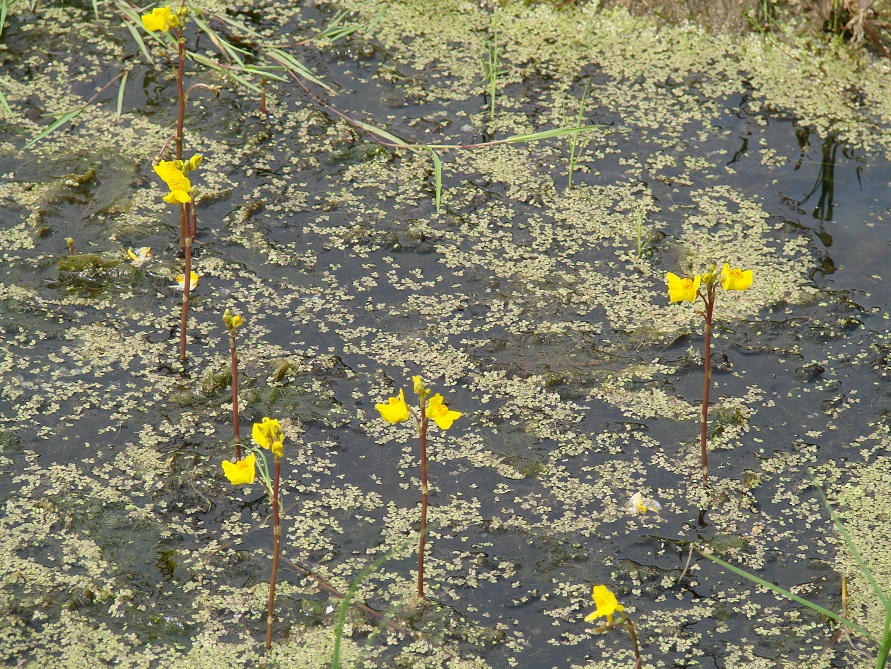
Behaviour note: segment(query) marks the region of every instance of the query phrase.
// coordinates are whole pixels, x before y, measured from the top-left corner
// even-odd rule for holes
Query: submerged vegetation
[[[481,667],[805,666],[884,666],[891,646],[887,514],[887,326],[891,292],[885,288],[882,224],[891,208],[882,162],[891,147],[888,64],[830,35],[799,37],[778,3],[764,2],[739,16],[756,30],[736,38],[592,3],[500,3],[499,7],[429,0],[235,3],[213,0],[141,9],[125,0],[78,4],[0,0],[2,141],[0,324],[7,344],[0,361],[1,659],[24,667]],[[842,1],[830,11],[834,33],[882,51],[884,25],[864,7]],[[410,375],[417,406],[409,407],[399,381]],[[678,267],[709,268],[689,279],[674,274]],[[826,512],[819,489],[826,489],[839,510]],[[702,300],[702,312],[670,303]],[[624,643],[600,633],[626,631]]]

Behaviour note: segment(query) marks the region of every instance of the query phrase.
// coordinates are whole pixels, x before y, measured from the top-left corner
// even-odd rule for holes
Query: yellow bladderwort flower
[[[744,271],[738,268],[731,269],[730,264],[725,264],[721,273],[722,287],[726,290],[746,290],[752,285],[753,277],[753,270],[747,270]]]
[[[162,198],[166,202],[173,204],[179,204],[191,202],[192,200],[190,193],[192,187],[188,178],[181,170],[177,168],[174,161],[160,161],[153,169],[169,188],[171,192]]]
[[[686,277],[682,278],[669,271],[666,275],[670,302],[678,302],[688,300],[693,303],[698,295],[699,288],[701,281],[701,276],[697,275],[692,279]]]
[[[134,252],[133,248],[128,248],[127,253],[133,264],[137,267],[141,267],[152,258],[151,247],[140,247]]]
[[[410,419],[409,410],[404,398],[404,391],[400,389],[398,397],[392,397],[388,398],[387,403],[376,404],[375,407],[380,413],[383,419],[392,424],[404,422]]]
[[[643,515],[650,511],[658,513],[662,508],[660,503],[652,499],[645,497],[642,493],[638,492],[631,497],[629,503],[628,510],[633,513],[638,513],[639,515]]]
[[[222,317],[225,326],[228,330],[232,330],[244,324],[245,321],[242,315],[233,315],[230,309],[227,308],[224,313],[223,318]]]
[[[150,13],[141,16],[142,23],[145,29],[150,32],[159,31],[166,31],[172,28],[182,25],[182,21],[179,12],[174,13],[170,6],[154,8]]]
[[[185,279],[184,275],[180,274],[175,277],[176,283],[171,285],[171,287],[181,290],[185,291]],[[195,272],[193,270],[190,274],[190,292],[194,290],[197,286],[199,279],[199,275]]]
[[[283,441],[284,437],[282,429],[278,420],[264,417],[262,423],[253,423],[252,436],[253,440],[261,447],[272,451],[273,455],[279,458],[283,457]]]
[[[182,172],[188,175],[189,171],[197,169],[203,160],[203,154],[195,154],[187,161],[183,162]]]
[[[441,429],[448,430],[454,421],[462,415],[460,412],[450,410],[443,402],[443,398],[441,394],[435,394],[430,400],[426,410],[427,417],[433,419]]]
[[[624,607],[618,602],[614,594],[606,585],[595,585],[592,590],[592,598],[597,606],[596,610],[585,617],[585,622],[591,622],[600,617],[606,617],[608,623],[613,623],[613,614],[624,611]]]
[[[241,485],[253,483],[256,475],[255,458],[255,454],[250,454],[237,462],[223,461],[222,466],[224,473],[232,485]]]
[[[418,396],[423,398],[429,395],[429,389],[425,387],[422,380],[420,376],[412,376],[413,384],[413,390]]]

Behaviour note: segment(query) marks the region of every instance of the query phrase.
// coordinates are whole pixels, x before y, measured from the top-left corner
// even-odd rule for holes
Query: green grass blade
[[[8,7],[8,0],[0,0],[0,35],[2,35],[5,25],[5,21],[7,13]]]
[[[237,73],[242,68],[228,67],[223,67],[215,61],[199,53],[187,52],[189,58],[215,71],[223,77],[227,78],[256,93],[260,93],[259,87]]]
[[[583,131],[595,129],[606,126],[599,124],[592,125],[580,126],[569,128],[558,128],[529,134],[519,135],[514,135],[506,138],[500,141],[506,143],[518,143],[543,140],[548,138],[576,134]]]
[[[291,70],[296,75],[313,82],[331,92],[334,91],[329,86],[315,76],[301,63],[295,58],[283,50],[276,48],[271,48],[265,51],[267,56]]]
[[[245,64],[241,54],[248,54],[248,52],[238,49],[220,36],[217,32],[213,30],[205,20],[196,12],[193,19],[198,27],[210,38],[222,55],[230,61],[236,63],[241,66]]]
[[[877,656],[876,669],[884,669],[887,663],[888,658],[891,651],[891,608],[886,608],[886,616],[883,627],[883,634],[882,639]]]
[[[421,145],[417,147],[407,145],[403,140],[388,132],[382,129],[355,119],[350,122],[372,134],[374,134],[394,144],[398,145],[399,148],[405,148],[414,151],[421,147],[430,149]]]
[[[878,644],[880,642],[864,628],[845,618],[778,586],[728,563],[723,560],[703,551],[699,551],[701,555],[738,575],[762,586],[784,597],[800,604],[856,631]]]
[[[30,140],[23,148],[24,150],[29,148],[53,132],[61,126],[75,118],[84,111],[85,107],[81,107],[73,111],[65,113],[35,137]]]
[[[344,596],[338,611],[335,628],[335,637],[331,669],[342,669],[340,651],[346,617],[352,597],[358,588],[365,579],[396,554],[403,549],[404,545],[392,549],[361,570],[351,583]]]
[[[435,207],[438,214],[441,210],[442,190],[442,162],[440,157],[436,151],[430,148],[430,153],[434,163],[435,181]]]
[[[849,534],[835,511],[821,490],[820,494],[830,514],[832,520],[843,539],[847,547],[851,552],[866,579],[885,609],[889,611],[889,602],[888,598],[879,586],[869,568],[863,560]]]
[[[9,116],[11,118],[15,118],[14,114],[6,99],[5,95],[0,90],[0,105]],[[0,81],[0,86],[6,85],[1,79]]]
[[[99,19],[99,15],[98,0],[92,0],[92,4],[94,12],[94,16],[97,22]]]
[[[121,80],[117,97],[116,118],[120,118],[122,113],[123,97],[124,99],[125,88],[128,76],[128,72],[125,72]]]

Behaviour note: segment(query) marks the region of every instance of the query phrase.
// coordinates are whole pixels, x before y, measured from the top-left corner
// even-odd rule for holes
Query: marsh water
[[[829,646],[836,624],[716,566],[691,549],[697,546],[838,613],[845,575],[845,613],[874,634],[881,623],[875,598],[829,518],[824,495],[835,505],[879,583],[889,585],[887,428],[891,295],[887,278],[891,210],[886,65],[838,44],[800,44],[789,37],[727,38],[588,7],[486,9],[465,3],[318,4],[205,2],[196,14],[260,68],[270,45],[290,50],[329,89],[284,73],[266,86],[268,113],[260,112],[260,94],[193,60],[186,80],[221,88],[194,91],[186,114],[186,155],[201,153],[195,269],[186,366],[179,364],[178,221],[151,166],[175,125],[175,78],[165,59],[139,50],[121,4],[16,3],[5,19],[0,85],[8,105],[0,148],[0,323],[5,341],[0,367],[1,655],[8,666],[330,667],[340,593],[374,560],[385,557],[353,596],[381,614],[351,609],[343,631],[345,667],[629,667],[634,661],[627,635],[591,633],[591,585],[608,584],[637,624],[645,667],[871,666],[875,646],[858,634]],[[285,426],[283,546],[273,651],[262,652],[271,540],[270,505],[259,485],[232,488],[219,465],[233,454],[226,307],[247,319],[239,334],[242,434],[267,415]],[[419,491],[418,444],[411,425],[388,426],[373,407],[403,388],[418,374],[463,417],[430,437],[431,522],[424,607],[414,599]],[[752,290],[720,293],[716,311],[708,489],[701,484],[698,440],[702,382],[702,319],[693,304],[669,304],[664,273],[689,275],[726,262],[755,272]],[[569,137],[442,150],[441,207],[430,150],[395,149],[367,123],[409,144],[478,144],[574,124],[581,104],[584,125],[569,189]],[[106,88],[80,115],[30,146],[56,114],[82,106],[124,69],[127,84]],[[494,118],[479,60],[495,43],[500,60]],[[189,23],[186,48],[228,66],[207,32]],[[356,31],[338,40],[302,41],[330,25],[340,13]],[[639,491],[662,508],[641,516],[628,506]],[[125,250],[148,246],[154,258],[138,267]]]

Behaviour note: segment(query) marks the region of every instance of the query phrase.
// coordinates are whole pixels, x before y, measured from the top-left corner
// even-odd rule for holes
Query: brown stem
[[[183,295],[181,319],[180,340],[180,355],[181,363],[185,366],[186,358],[186,348],[187,326],[188,315],[190,303],[191,279],[191,256],[192,238],[188,235],[184,240],[185,262],[183,281]],[[181,209],[184,211],[188,205],[182,205]],[[182,216],[186,217],[188,213],[183,213]]]
[[[707,436],[709,401],[711,382],[711,343],[712,321],[716,292],[716,283],[707,287],[705,302],[706,304],[704,335],[704,381],[702,401],[700,433],[701,451],[701,464],[704,486],[709,487],[708,474]]]
[[[265,78],[261,76],[260,82],[261,94],[260,107],[260,111],[263,115],[267,115],[266,94],[266,87],[267,83]]]
[[[190,234],[193,238],[197,236],[197,209],[196,204],[193,199],[193,202],[191,208]]]
[[[185,63],[185,41],[183,36],[181,27],[177,27],[178,58],[177,81],[177,93],[178,97],[177,118],[177,126],[175,142],[176,160],[183,160],[183,148],[185,105],[184,77]]]
[[[642,669],[642,660],[641,656],[635,628],[630,618],[625,618],[625,625],[633,645],[635,657],[635,669]]]
[[[418,574],[417,585],[419,601],[424,599],[424,561],[426,538],[427,514],[428,506],[427,451],[427,438],[428,418],[425,411],[426,399],[422,394],[420,401],[421,426],[419,431],[421,476],[421,511],[418,554]]]
[[[272,643],[272,633],[274,617],[274,606],[277,575],[280,555],[281,537],[281,526],[279,508],[280,457],[274,456],[274,478],[272,495],[273,527],[273,536],[274,540],[273,551],[273,557],[270,580],[267,613],[267,629],[265,645],[266,650],[270,650]]]
[[[231,372],[232,376],[232,411],[236,456],[236,461],[241,460],[241,444],[239,415],[238,394],[238,364],[235,327],[233,327],[229,330],[230,338]]]

